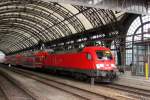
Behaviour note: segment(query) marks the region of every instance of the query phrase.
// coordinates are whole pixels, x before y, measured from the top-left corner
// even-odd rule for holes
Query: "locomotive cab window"
[[[98,59],[103,60],[112,60],[112,55],[110,51],[106,51],[104,50],[102,51],[98,50],[97,52],[96,50],[96,54],[98,58]]]

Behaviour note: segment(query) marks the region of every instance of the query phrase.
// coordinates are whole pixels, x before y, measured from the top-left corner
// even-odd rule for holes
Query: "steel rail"
[[[35,80],[40,82],[41,83],[45,84],[52,87],[59,89],[63,91],[71,93],[73,95],[83,98],[87,100],[90,100],[94,98],[102,99],[107,100],[116,100],[115,96],[114,98],[109,96],[104,95],[100,93],[98,93],[88,90],[84,89],[71,85],[60,82],[57,81],[49,78],[47,78],[41,75],[35,74],[30,71],[28,71],[16,68],[14,68],[9,70],[12,71],[19,74],[19,75],[23,75],[24,76]],[[129,99],[133,100],[133,98],[128,97],[124,96],[120,96],[119,98],[126,99],[131,100]],[[69,90],[66,89],[70,88],[69,89]]]
[[[1,76],[5,78],[8,82],[18,89],[22,91],[24,93],[26,93],[24,94],[31,98],[31,100],[40,100],[38,97],[31,92],[19,82],[8,74],[0,70]],[[7,100],[11,100],[13,99],[9,98],[9,94],[5,94],[8,92],[4,92],[6,91],[2,89],[4,93],[7,98]]]

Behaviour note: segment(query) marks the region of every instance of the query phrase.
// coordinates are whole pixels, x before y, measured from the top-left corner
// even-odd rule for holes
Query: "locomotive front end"
[[[96,73],[98,77],[99,78],[103,80],[115,80],[113,79],[117,78],[116,72],[118,71],[117,68],[117,66],[115,64],[115,59],[111,53],[109,49],[107,50],[96,50],[96,56],[95,63]]]

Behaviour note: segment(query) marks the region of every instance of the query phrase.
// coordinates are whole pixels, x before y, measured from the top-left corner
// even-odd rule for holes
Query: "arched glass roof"
[[[128,43],[126,43],[127,47],[132,47],[132,43],[135,42],[141,41],[142,39],[145,40],[150,39],[150,33],[149,35],[150,27],[150,16],[146,15],[148,16],[142,16],[140,20],[140,17],[137,17],[131,25],[127,33],[127,35],[126,42]],[[143,33],[142,31],[142,25],[143,27]],[[143,34],[143,37],[142,35]]]
[[[60,3],[50,2],[49,3],[39,0],[1,0],[0,3],[0,50],[5,51],[5,53],[9,53],[24,49],[35,45],[40,41],[46,42],[58,39],[64,37],[83,32],[90,29],[100,27],[109,24],[118,20],[125,14],[123,13],[117,13],[110,10],[99,9],[87,7],[73,5]]]
[[[142,15],[144,16],[140,16],[135,19],[131,25],[127,33],[126,42],[126,64],[129,65],[132,61],[132,47],[134,43],[139,42],[145,41],[150,39],[150,16],[146,15]]]
[[[60,2],[72,4],[78,5],[82,5],[90,7],[93,7],[105,9],[111,9],[119,11],[123,11],[128,12],[143,14],[150,13],[150,1],[148,0],[45,0],[43,1],[49,2],[51,1],[56,2]]]

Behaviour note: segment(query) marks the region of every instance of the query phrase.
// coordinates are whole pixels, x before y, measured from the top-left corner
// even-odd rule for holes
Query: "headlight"
[[[115,64],[111,64],[111,67],[116,68]]]
[[[96,64],[96,68],[99,69],[105,66],[103,65],[105,64]]]

